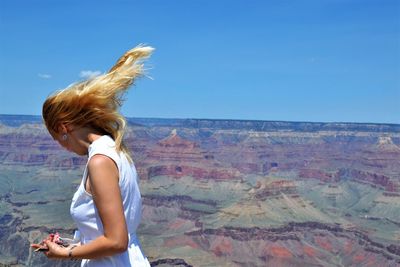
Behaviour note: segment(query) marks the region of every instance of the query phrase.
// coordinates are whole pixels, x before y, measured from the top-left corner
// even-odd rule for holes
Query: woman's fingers
[[[49,240],[47,240],[44,242],[46,246],[47,244],[48,249],[49,250],[45,252],[45,255],[49,258],[63,258],[67,257],[68,253],[67,249]]]
[[[48,250],[48,247],[44,244],[31,244],[30,246],[34,249],[35,252]]]
[[[34,244],[36,243],[29,245],[33,248],[38,248],[42,246],[39,244]]]

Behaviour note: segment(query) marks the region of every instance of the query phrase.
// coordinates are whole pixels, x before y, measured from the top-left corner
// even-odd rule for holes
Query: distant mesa
[[[388,152],[400,152],[400,147],[395,144],[394,143],[390,136],[380,136],[377,143],[377,148],[381,150],[384,150]]]
[[[161,159],[166,160],[186,161],[201,160],[204,158],[205,152],[201,150],[199,144],[195,143],[195,142],[184,139],[177,134],[177,130],[174,128],[169,136],[159,141],[156,145],[151,151],[148,157],[152,159],[157,160]]]
[[[283,196],[282,194],[289,196],[297,197],[297,188],[294,182],[293,181],[285,180],[276,180],[274,181],[269,182],[265,182],[257,181],[257,182],[254,188],[258,190],[255,193],[255,195],[256,199],[260,200],[264,200],[268,198],[274,197],[274,198]]]
[[[156,143],[148,152],[146,156],[143,160],[143,165],[148,166],[147,173],[142,173],[142,178],[150,179],[151,177],[164,175],[179,178],[185,176],[190,176],[195,178],[204,179],[224,180],[229,179],[238,179],[240,175],[239,171],[225,167],[219,162],[215,160],[213,155],[201,149],[198,143],[184,139],[178,134],[176,129],[173,129],[168,137],[165,138]]]

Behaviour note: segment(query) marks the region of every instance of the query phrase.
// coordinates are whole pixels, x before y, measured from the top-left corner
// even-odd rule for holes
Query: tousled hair
[[[125,53],[107,73],[90,79],[73,84],[65,89],[56,92],[48,97],[43,104],[42,115],[46,126],[50,134],[53,136],[58,133],[61,123],[68,125],[72,124],[79,127],[89,126],[103,134],[109,134],[115,141],[117,151],[123,151],[132,162],[129,151],[123,141],[123,137],[126,125],[126,119],[118,112],[123,102],[124,94],[137,77],[142,76],[144,71],[142,60],[150,56],[154,48],[140,45]]]

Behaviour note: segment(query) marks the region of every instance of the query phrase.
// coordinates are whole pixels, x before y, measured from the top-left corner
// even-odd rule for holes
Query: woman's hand
[[[49,234],[46,238],[41,241],[43,242],[31,244],[31,247],[35,249],[35,252],[42,251],[47,251],[48,249],[47,245],[45,244],[45,240],[53,241],[54,240],[54,236],[57,235],[57,241],[59,237],[58,233],[56,234]]]
[[[40,244],[31,244],[32,249],[33,248],[37,250],[34,251],[39,251],[44,253],[48,258],[55,258],[62,259],[69,258],[69,253],[71,249],[80,246],[81,244],[80,242],[72,244],[66,247],[60,245],[56,243],[51,241],[50,239],[45,239],[47,240],[43,240]]]
[[[63,259],[68,258],[70,248],[61,246],[56,243],[49,240],[45,240],[44,243],[45,246],[47,246],[48,250],[44,251],[44,254],[49,258],[54,258]]]

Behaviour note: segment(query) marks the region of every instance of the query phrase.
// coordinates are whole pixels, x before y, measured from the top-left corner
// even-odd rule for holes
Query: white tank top
[[[88,162],[96,154],[102,154],[107,156],[115,162],[119,171],[119,184],[123,203],[124,213],[128,230],[129,240],[128,250],[119,254],[98,259],[90,259],[82,260],[81,266],[90,267],[105,267],[118,266],[122,267],[133,266],[150,266],[149,262],[143,253],[138,239],[136,235],[136,230],[140,222],[142,206],[141,197],[138,184],[138,176],[134,164],[130,163],[123,152],[117,153],[114,140],[109,135],[104,135],[97,139],[89,146],[88,156]],[[86,165],[81,184],[75,193],[72,200],[70,211],[79,231],[81,243],[85,244],[104,234],[102,222],[100,218],[92,197],[85,189],[87,173],[87,163]]]

